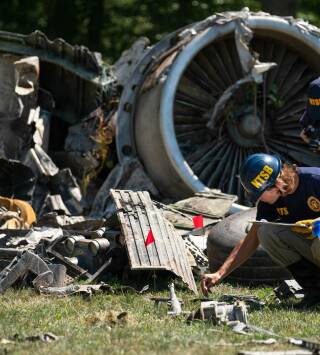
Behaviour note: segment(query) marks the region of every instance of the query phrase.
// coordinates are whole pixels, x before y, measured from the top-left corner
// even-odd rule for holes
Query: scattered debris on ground
[[[4,338],[0,339],[0,344],[2,345],[13,344],[17,342],[22,342],[29,341],[33,342],[38,341],[49,343],[56,341],[62,338],[62,336],[58,336],[50,332],[46,332],[46,333],[28,336],[23,337],[18,334],[16,334],[11,338],[13,339],[6,339]]]
[[[200,213],[204,214],[205,209],[187,210],[181,212],[182,206],[168,205],[152,201],[148,192],[111,189],[110,196],[114,202],[112,214],[107,218],[94,218],[49,212],[36,221],[36,216],[31,206],[25,202],[21,205],[22,201],[6,198],[1,200],[11,210],[19,208],[19,217],[27,224],[21,224],[19,228],[9,229],[6,224],[2,225],[0,243],[0,259],[2,267],[0,274],[0,292],[4,293],[10,286],[21,287],[32,285],[40,294],[65,296],[77,293],[92,294],[100,290],[111,292],[111,288],[106,283],[110,277],[121,277],[126,284],[127,274],[147,273],[150,282],[156,282],[154,278],[156,274],[166,272],[181,279],[196,294],[197,288],[192,274],[207,267],[207,258],[205,254],[206,242],[206,223],[211,224],[220,220],[212,219],[213,214],[206,213],[207,217],[199,228],[184,229],[183,233],[164,216],[168,210],[178,216],[182,213],[188,220]],[[220,217],[227,213],[234,199],[227,199],[215,191],[208,199],[213,203],[215,198],[229,201],[219,212]],[[201,197],[202,207],[207,201],[206,197]],[[86,284],[74,285],[78,280],[82,280]],[[199,196],[193,197],[199,202]],[[16,216],[10,215],[11,220]],[[7,215],[8,211],[2,212]]]
[[[272,331],[254,326],[247,321],[250,307],[264,308],[265,302],[254,296],[224,295],[218,300],[198,299],[199,310],[195,312],[183,309],[185,303],[176,295],[175,282],[197,295],[195,276],[221,264],[237,233],[243,235],[253,212],[235,204],[237,196],[206,187],[191,169],[185,169],[186,161],[175,163],[181,170],[179,174],[166,162],[145,153],[144,140],[137,144],[135,153],[132,140],[139,126],[128,129],[129,118],[134,112],[141,127],[146,123],[142,121],[151,111],[154,118],[154,101],[148,96],[165,78],[160,76],[174,66],[175,57],[193,38],[214,25],[235,24],[235,43],[242,71],[245,75],[224,88],[200,123],[212,132],[194,141],[203,157],[196,150],[190,150],[190,140],[179,146],[188,157],[190,165],[200,165],[206,179],[228,185],[227,191],[241,196],[246,201],[239,191],[239,182],[234,180],[243,155],[242,148],[266,145],[266,141],[248,138],[247,127],[243,127],[245,135],[245,145],[240,131],[230,126],[228,131],[241,148],[228,163],[228,153],[223,156],[223,165],[218,158],[208,165],[208,157],[215,149],[204,154],[202,144],[208,135],[211,145],[213,136],[221,138],[222,117],[231,97],[248,83],[262,83],[264,74],[278,64],[268,61],[259,61],[250,45],[254,35],[247,19],[252,15],[246,8],[241,14],[231,13],[212,17],[174,34],[161,48],[156,46],[153,53],[147,39],[140,39],[111,67],[104,65],[100,53],[91,52],[83,46],[72,46],[60,39],[51,42],[39,30],[26,37],[1,32],[0,81],[0,294],[4,294],[10,287],[32,287],[41,296],[62,297],[81,295],[89,300],[97,293],[133,292],[141,294],[164,283],[169,285],[169,298],[151,298],[157,305],[164,301],[168,306],[167,317],[187,316],[188,321],[208,321],[215,325],[228,325],[235,333],[246,335],[255,332],[274,337],[264,340],[253,340],[257,344],[271,345],[283,339]],[[88,317],[87,322],[92,325],[108,327],[126,326],[130,320],[127,312],[102,311]],[[289,297],[303,298],[300,286],[293,280],[285,280],[274,290],[279,302]],[[25,341],[53,342],[61,338],[51,333],[44,333],[39,335],[1,339],[0,343],[5,345]],[[193,81],[184,76],[177,85],[180,90],[176,96],[184,106],[197,91],[193,89],[189,97],[185,92]],[[284,340],[314,353],[320,351],[320,344],[306,340],[289,338]],[[265,272],[266,282],[289,276],[283,270],[269,261],[270,274]],[[248,264],[248,277],[240,271],[238,278],[261,282],[262,276]],[[190,196],[192,191],[188,185],[201,186],[202,191],[181,200],[172,200],[167,196]],[[188,140],[199,134],[177,124],[176,128]],[[186,117],[190,122],[194,119],[186,110],[179,113],[184,126]],[[123,285],[116,289],[107,283],[115,278]],[[116,156],[115,139],[117,133],[120,138],[118,150],[119,162]],[[254,117],[248,112],[246,118],[249,128]],[[134,110],[133,96],[142,95]],[[159,129],[154,124],[144,137]],[[263,354],[263,352],[242,351],[241,354]],[[301,161],[309,161],[308,155],[302,155]],[[261,258],[268,258],[263,251],[258,251]],[[159,141],[159,152],[166,145]],[[266,15],[257,14],[257,22]],[[233,238],[219,238],[229,233]],[[121,89],[123,93],[121,106],[119,100]],[[233,216],[234,212],[245,209],[240,214]],[[213,175],[208,171],[216,166]],[[267,263],[261,263],[263,271]],[[139,66],[139,75],[134,72]]]

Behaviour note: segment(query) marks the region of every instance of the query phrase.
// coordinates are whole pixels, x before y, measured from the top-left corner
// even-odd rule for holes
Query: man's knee
[[[260,244],[262,246],[266,248],[271,242],[273,245],[273,241],[276,234],[276,226],[265,225],[261,225],[258,230],[257,233]]]

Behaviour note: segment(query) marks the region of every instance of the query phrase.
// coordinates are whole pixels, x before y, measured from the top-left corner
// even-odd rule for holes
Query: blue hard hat
[[[277,178],[281,170],[281,161],[279,157],[267,154],[261,153],[257,153],[247,157],[240,170],[240,180],[242,185],[248,194],[251,201],[256,201],[267,188],[274,186]]]

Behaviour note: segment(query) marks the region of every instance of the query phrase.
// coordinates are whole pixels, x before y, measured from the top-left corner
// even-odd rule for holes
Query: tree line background
[[[111,64],[120,56],[122,51],[128,48],[138,37],[147,36],[153,44],[158,41],[165,35],[183,26],[203,19],[217,12],[239,10],[246,6],[252,11],[264,11],[284,16],[292,16],[302,18],[317,26],[320,26],[319,0],[184,0],[1,0],[0,5],[0,30],[27,34],[37,29],[43,31],[51,40],[60,36],[72,44],[84,44],[92,50],[102,52],[104,59]]]

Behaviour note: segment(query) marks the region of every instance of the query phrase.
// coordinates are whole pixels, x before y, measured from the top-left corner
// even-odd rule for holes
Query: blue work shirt
[[[270,204],[260,201],[257,206],[257,214],[256,219],[259,220],[264,219],[268,221],[280,221],[286,223],[294,223],[300,220],[313,219],[320,217],[320,168],[310,167],[299,167],[298,170],[299,180],[299,184],[295,192],[284,197],[280,196],[274,204]]]

